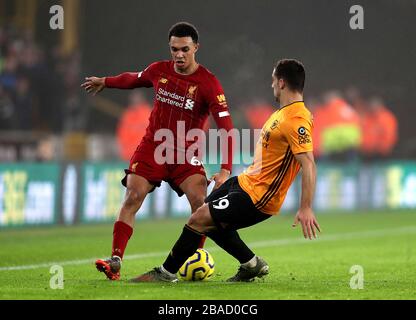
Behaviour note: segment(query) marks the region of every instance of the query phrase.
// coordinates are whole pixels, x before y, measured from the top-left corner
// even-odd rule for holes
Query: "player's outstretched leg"
[[[269,273],[269,265],[261,258],[256,256],[251,260],[246,263],[241,264],[236,275],[228,279],[227,278],[227,282],[249,282],[253,281],[256,277],[261,278]]]
[[[176,274],[187,258],[193,254],[198,249],[198,245],[202,234],[188,225],[185,225],[180,236],[165,261],[162,265],[131,280],[131,282],[177,282],[177,278]]]
[[[103,272],[109,280],[119,280],[120,278],[121,261],[122,261],[125,249],[130,238],[133,232],[133,228],[127,224],[121,221],[116,221],[114,225],[113,236],[112,254],[110,258],[106,259],[100,259],[96,260],[95,264],[98,271]]]
[[[141,205],[149,191],[154,187],[144,178],[135,174],[128,174],[126,185],[127,189],[125,199],[119,213],[117,220],[114,225],[113,234],[112,253],[110,259],[100,259],[95,262],[97,270],[104,273],[109,280],[119,280],[120,276],[121,262],[123,258],[128,242],[132,235],[136,212],[140,209]]]

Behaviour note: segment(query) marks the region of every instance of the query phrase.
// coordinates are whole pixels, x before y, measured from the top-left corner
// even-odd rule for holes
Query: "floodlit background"
[[[106,90],[96,97],[89,97],[80,87],[84,77],[114,75],[127,71],[140,71],[155,60],[169,59],[167,32],[173,23],[184,20],[194,23],[199,30],[201,46],[196,59],[217,75],[224,87],[236,128],[261,128],[265,120],[276,108],[270,86],[273,66],[278,59],[287,57],[300,59],[305,65],[307,74],[305,100],[315,117],[315,153],[319,170],[315,206],[317,213],[360,210],[416,208],[416,135],[413,122],[416,97],[415,61],[416,47],[415,1],[336,1],[157,1],[61,0],[0,0],[0,227],[35,224],[73,224],[94,221],[113,221],[124,195],[120,180],[129,158],[143,134],[152,105],[153,89],[119,90]],[[167,216],[188,216],[189,210],[185,197],[180,199],[164,185],[146,199],[138,218],[155,218]],[[364,9],[364,30],[350,29],[350,6],[360,4]],[[64,30],[52,30],[50,7],[57,4],[64,8]],[[283,212],[292,214],[296,209],[300,190],[298,181],[289,192]],[[207,162],[208,174],[214,173],[218,165]],[[238,174],[248,163],[235,165],[233,173]]]
[[[415,130],[416,73],[416,0],[340,1],[325,0],[257,1],[65,0],[0,0],[0,299],[187,299],[226,299],[228,304],[235,299],[416,299],[416,283],[414,245],[416,241],[416,136]],[[168,29],[182,19],[195,24],[199,31],[201,46],[196,59],[217,75],[223,85],[235,126],[239,129],[260,129],[268,116],[277,109],[270,86],[273,65],[281,58],[297,58],[306,65],[305,102],[314,114],[314,144],[318,175],[314,209],[323,231],[316,241],[304,240],[300,229],[290,227],[299,202],[300,184],[299,178],[289,191],[281,215],[258,225],[239,231],[243,240],[270,265],[270,273],[263,282],[231,285],[223,281],[233,275],[239,266],[237,261],[208,239],[205,247],[215,258],[215,273],[209,281],[190,283],[180,281],[177,285],[131,284],[127,280],[161,264],[191,212],[185,197],[180,198],[165,184],[147,197],[137,216],[137,221],[124,258],[120,282],[110,282],[95,270],[94,260],[110,255],[113,223],[126,192],[120,182],[131,155],[143,134],[152,105],[153,89],[106,90],[95,97],[89,96],[79,87],[86,76],[116,75],[126,71],[140,71],[154,61],[169,58]],[[250,145],[236,152],[233,172],[236,176],[247,166],[256,140],[252,135]],[[359,4],[364,10],[364,30],[352,30],[350,7]],[[53,30],[50,26],[52,5],[60,5],[64,11],[63,29]],[[218,169],[218,153],[212,152],[204,163],[209,176]],[[158,311],[146,302],[145,310],[156,315]]]

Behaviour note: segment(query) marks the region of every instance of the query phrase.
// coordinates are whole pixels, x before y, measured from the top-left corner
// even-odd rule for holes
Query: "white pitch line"
[[[333,241],[349,239],[370,238],[374,238],[382,236],[389,236],[405,234],[411,234],[416,233],[416,226],[409,226],[390,229],[382,229],[369,231],[344,233],[339,234],[325,235],[320,236],[318,240],[314,242],[311,242],[302,238],[290,238],[274,240],[259,241],[248,243],[248,246],[252,248],[258,248],[290,245],[315,243],[317,244],[323,241]],[[90,258],[92,259],[70,260],[66,261],[48,262],[39,264],[15,266],[0,267],[0,271],[9,271],[26,270],[44,268],[48,268],[53,265],[58,265],[62,266],[69,265],[73,265],[92,264],[97,258]],[[128,255],[124,256],[124,260],[132,260],[149,258],[154,257],[163,257],[167,255],[168,251],[167,250],[162,252],[156,252]],[[212,251],[218,251],[223,249],[216,247],[208,247],[207,250]]]

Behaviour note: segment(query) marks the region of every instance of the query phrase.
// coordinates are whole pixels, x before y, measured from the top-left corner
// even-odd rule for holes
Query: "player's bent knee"
[[[193,229],[197,229],[198,225],[200,225],[200,223],[199,219],[196,215],[196,213],[195,213],[193,214],[192,214],[187,223],[187,225],[193,228]]]
[[[191,216],[188,221],[188,225],[194,229],[200,232],[206,232],[210,230],[212,226],[212,220],[210,216],[208,205],[204,204],[204,205],[198,208]]]
[[[190,202],[191,210],[192,208],[192,213],[195,213],[204,203],[204,197],[200,197],[189,201]]]
[[[129,191],[128,189],[126,196],[123,206],[129,208],[133,208],[140,207],[144,199],[144,196],[142,192],[136,190],[130,189]]]

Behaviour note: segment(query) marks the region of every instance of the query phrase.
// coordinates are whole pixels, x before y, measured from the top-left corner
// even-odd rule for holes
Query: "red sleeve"
[[[156,66],[156,63],[154,63],[148,67],[143,71],[136,73],[126,72],[114,77],[105,77],[105,86],[109,88],[128,89],[138,88],[142,87],[146,87],[148,88],[153,86],[153,80],[154,70]]]
[[[222,148],[221,152],[222,156],[222,163],[221,168],[227,170],[232,171],[233,153],[234,145],[235,141],[234,134],[234,128],[232,120],[225,97],[224,92],[221,85],[219,81],[214,77],[210,84],[209,88],[209,95],[208,99],[209,109],[217,125],[218,129],[222,129],[226,130],[227,134],[226,136],[221,135],[221,142]],[[226,138],[226,142],[222,140]]]

